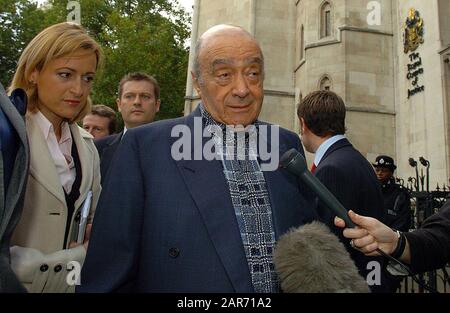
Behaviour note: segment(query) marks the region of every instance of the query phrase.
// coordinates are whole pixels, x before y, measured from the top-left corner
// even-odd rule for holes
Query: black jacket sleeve
[[[410,247],[411,259],[411,268],[413,272],[418,273],[432,270],[440,268],[450,261],[450,200],[448,200],[439,212],[431,216],[424,221],[421,228],[410,233],[404,233],[407,239]]]

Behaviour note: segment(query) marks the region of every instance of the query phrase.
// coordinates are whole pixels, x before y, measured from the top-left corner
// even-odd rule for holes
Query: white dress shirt
[[[61,126],[61,137],[59,141],[57,140],[52,123],[39,111],[35,113],[30,117],[36,122],[37,122],[46,140],[49,151],[54,161],[55,165],[61,184],[65,191],[69,194],[76,177],[75,163],[71,154],[72,142],[73,142],[68,122],[64,121]]]

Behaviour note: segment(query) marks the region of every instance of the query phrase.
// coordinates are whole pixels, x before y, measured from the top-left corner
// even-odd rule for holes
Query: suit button
[[[62,270],[62,266],[60,265],[58,265],[54,267],[54,271],[57,273],[61,271]]]
[[[170,248],[169,251],[169,256],[173,258],[177,258],[179,256],[180,252],[181,251],[177,248]]]
[[[40,267],[40,271],[42,272],[46,272],[48,269],[49,268],[47,264],[42,264]]]

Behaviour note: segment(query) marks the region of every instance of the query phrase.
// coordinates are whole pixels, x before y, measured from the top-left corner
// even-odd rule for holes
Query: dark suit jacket
[[[359,214],[376,218],[382,221],[384,220],[383,205],[383,201],[380,186],[373,169],[371,165],[351,144],[347,139],[342,139],[333,144],[326,152],[315,170],[315,176],[331,191],[347,210],[352,210]],[[375,260],[382,263],[382,259],[367,257],[360,252],[350,247],[350,240],[342,236],[342,230],[334,226],[334,216],[322,203],[318,208],[318,212],[321,220],[331,228],[344,244],[352,257],[361,274],[365,277],[368,274],[367,267],[368,262]]]
[[[171,156],[172,143],[180,139],[171,137],[171,131],[176,125],[185,131],[194,130],[194,115],[200,119],[199,108],[186,117],[158,122],[131,129],[126,133],[117,151],[97,208],[90,242],[78,292],[100,292],[123,291],[152,292],[253,292],[250,273],[228,187],[220,160],[174,160]],[[283,169],[264,173],[272,207],[274,230],[277,238],[291,228],[312,221],[316,216],[309,192],[296,177]],[[280,128],[280,155],[292,147],[303,152],[298,135]]]
[[[9,120],[16,131],[20,140],[19,147],[15,161],[8,191],[5,190],[3,174],[3,158],[0,150],[0,293],[5,292],[16,292],[25,291],[10,267],[10,242],[12,234],[20,218],[23,209],[24,193],[28,175],[29,159],[29,149],[27,140],[24,120],[7,96],[2,85],[0,83],[0,108]]]
[[[98,151],[100,159],[101,182],[102,186],[104,182],[111,163],[116,150],[120,143],[123,132],[119,132],[121,133],[111,135],[94,141],[96,147]]]

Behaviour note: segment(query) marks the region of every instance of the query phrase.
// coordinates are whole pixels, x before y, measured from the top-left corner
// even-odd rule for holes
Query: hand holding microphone
[[[338,217],[344,221],[346,226],[353,229],[353,234],[365,237],[367,229],[359,230],[350,218],[347,211],[331,192],[307,169],[306,160],[295,148],[293,148],[284,153],[280,160],[280,166],[286,169],[290,172],[300,177],[303,181],[306,184],[315,192],[319,199],[321,201]],[[370,237],[362,240],[362,244],[367,243],[372,245],[368,248],[374,248],[377,253],[386,257],[391,261],[398,263],[398,261],[394,259],[387,253],[381,250],[378,245],[374,245]],[[355,244],[353,241],[353,246],[359,250],[361,250]],[[393,241],[394,247],[396,247],[396,242]],[[389,232],[393,232],[390,228]],[[400,266],[405,267],[401,263]],[[370,253],[374,253],[372,250]],[[390,247],[392,246],[388,246],[386,248]]]
[[[356,248],[368,256],[377,256],[381,254],[376,249],[381,249],[384,253],[391,254],[397,246],[398,240],[398,235],[390,228],[376,219],[371,217],[367,217],[359,215],[350,210],[347,214],[355,224],[359,226],[359,228],[347,228],[343,232],[344,237],[352,239],[353,247]],[[335,225],[341,228],[345,228],[346,224],[341,218],[335,216]]]

